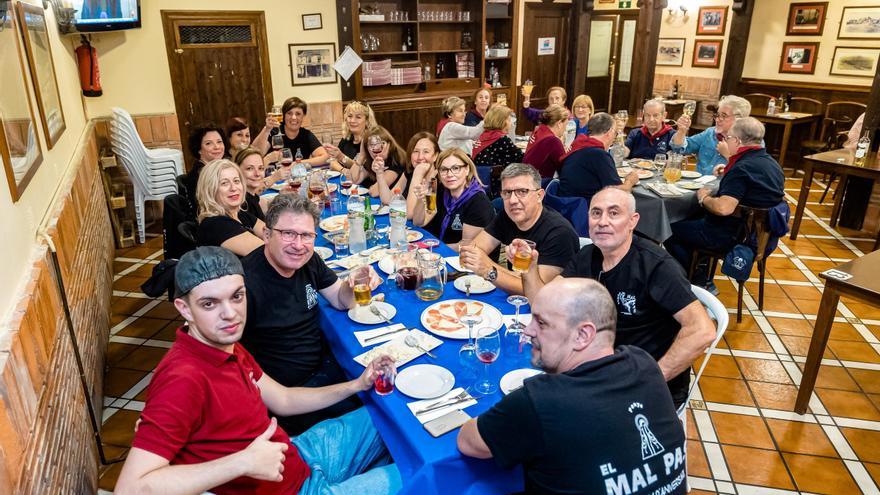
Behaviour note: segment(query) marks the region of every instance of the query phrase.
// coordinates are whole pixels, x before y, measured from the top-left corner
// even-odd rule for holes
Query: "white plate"
[[[442,396],[450,391],[454,386],[455,380],[453,374],[448,370],[440,366],[429,364],[418,364],[406,368],[398,373],[395,382],[395,387],[403,394],[416,399],[430,399]]]
[[[390,208],[389,206],[385,205],[371,204],[371,208],[373,212],[374,216],[381,216],[389,214]]]
[[[456,271],[461,272],[472,272],[472,270],[469,270],[461,266],[460,261],[460,256],[455,256],[453,257],[446,257],[445,259],[448,265]]]
[[[506,395],[523,386],[523,381],[528,378],[543,373],[543,371],[534,369],[525,368],[510,371],[501,378],[500,383],[500,387],[503,393]]]
[[[367,188],[360,186],[358,186],[358,194],[363,196],[364,195],[368,194],[369,190]],[[350,189],[340,188],[340,193],[344,195],[349,195],[350,191]]]
[[[472,313],[478,311],[483,318],[482,322],[474,325],[474,335],[480,328],[489,327],[498,330],[502,325],[502,316],[499,310],[484,302],[465,299],[452,299],[437,302],[425,309],[421,315],[420,322],[426,330],[438,336],[453,339],[469,339],[468,327],[459,321],[459,316],[464,311]],[[466,308],[462,306],[456,311],[456,303],[467,304]]]
[[[693,171],[683,170],[680,177],[688,179],[694,179],[699,178],[703,175],[697,171]]]
[[[495,285],[483,278],[477,275],[467,275],[457,278],[454,282],[454,287],[462,292],[467,292],[466,285],[466,281],[470,280],[471,285],[470,290],[470,294],[482,294],[490,292],[495,289]]]
[[[334,255],[334,251],[326,247],[320,246],[315,246],[314,249],[315,253],[319,255],[324,261]]]
[[[617,173],[619,177],[624,178],[630,173],[634,170],[636,170],[638,175],[639,179],[646,179],[650,178],[654,176],[653,172],[649,170],[640,169],[636,168],[636,169],[630,167],[621,167],[617,169]]]
[[[358,323],[369,325],[384,323],[387,323],[379,316],[374,314],[370,311],[369,306],[362,306],[358,305],[348,311],[349,318]],[[371,304],[376,306],[390,321],[396,314],[396,308],[388,303],[380,301],[373,301]]]
[[[696,190],[700,189],[705,186],[700,183],[692,181],[678,181],[675,185],[684,189],[692,190]]]
[[[338,171],[328,170],[325,172],[327,179],[332,179],[340,176],[342,174]]]
[[[394,261],[393,256],[387,256],[378,261],[378,265],[379,269],[385,273],[390,275],[395,272],[394,265]]]
[[[413,230],[407,230],[407,242],[414,242],[419,240],[423,238],[423,233],[419,231]]]
[[[336,215],[325,219],[320,222],[319,226],[322,230],[330,232],[342,231],[345,227],[345,223],[347,219],[347,215]]]

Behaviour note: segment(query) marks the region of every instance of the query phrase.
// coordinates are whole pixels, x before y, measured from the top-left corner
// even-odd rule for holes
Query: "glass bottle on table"
[[[856,166],[863,167],[866,163],[868,153],[870,149],[870,143],[871,145],[869,134],[870,131],[864,131],[862,137],[858,140],[855,152],[854,160],[853,164]]]

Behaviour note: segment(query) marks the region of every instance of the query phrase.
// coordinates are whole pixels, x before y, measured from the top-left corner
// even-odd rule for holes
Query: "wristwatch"
[[[498,275],[498,271],[496,267],[492,267],[485,277],[488,281],[493,282],[497,280]]]

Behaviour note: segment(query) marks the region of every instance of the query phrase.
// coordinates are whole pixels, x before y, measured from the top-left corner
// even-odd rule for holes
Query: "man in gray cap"
[[[268,413],[289,416],[321,409],[371,387],[382,366],[394,365],[390,357],[384,355],[370,363],[360,377],[347,382],[318,388],[285,388],[263,372],[254,359],[238,342],[246,321],[247,300],[242,265],[234,254],[220,247],[201,247],[184,255],[176,266],[174,304],[187,323],[177,331],[176,340],[155,370],[131,449],[116,485],[116,493],[200,493],[210,490],[218,495],[226,493],[317,493],[329,490],[357,489],[358,493],[395,493],[402,483],[396,466],[387,462],[387,453],[364,408],[315,426],[292,440]],[[362,473],[365,466],[382,466]]]

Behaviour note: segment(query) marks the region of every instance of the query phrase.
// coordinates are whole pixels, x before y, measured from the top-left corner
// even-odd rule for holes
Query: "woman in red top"
[[[542,178],[551,178],[563,167],[561,158],[565,151],[562,141],[569,118],[569,111],[559,105],[550,105],[543,113],[539,121],[540,123],[530,137],[523,162],[534,166],[539,172]]]

